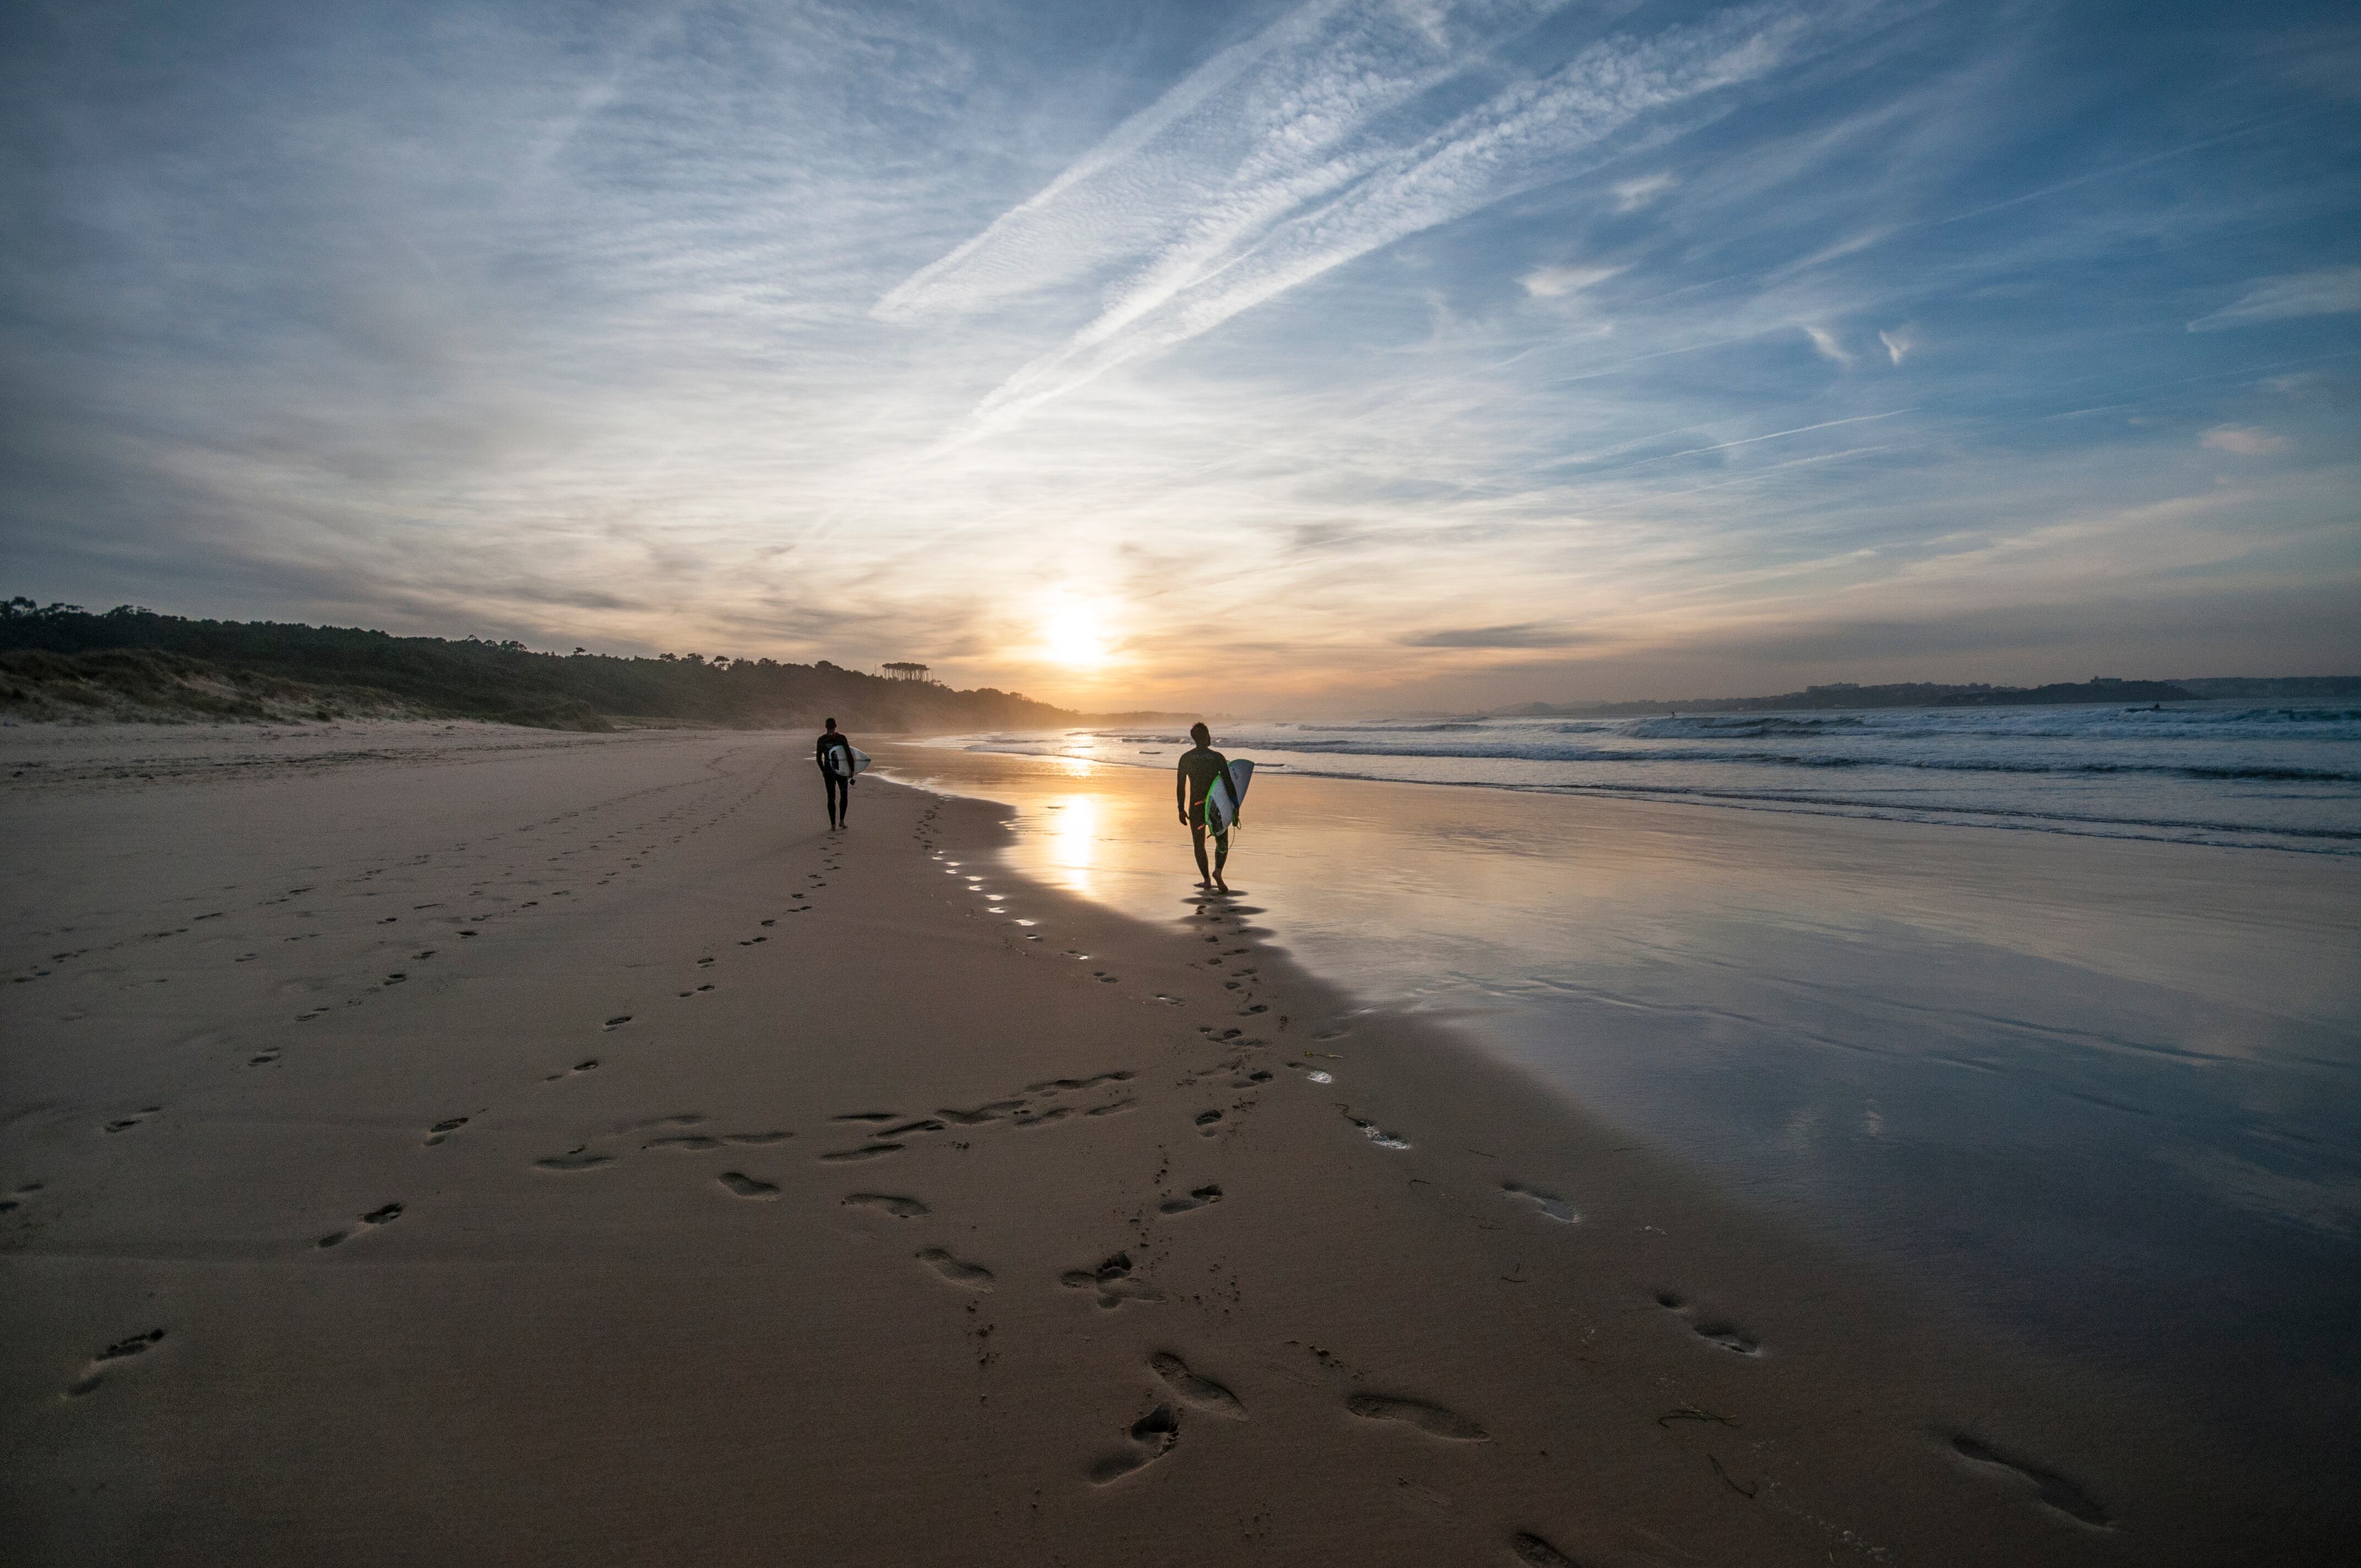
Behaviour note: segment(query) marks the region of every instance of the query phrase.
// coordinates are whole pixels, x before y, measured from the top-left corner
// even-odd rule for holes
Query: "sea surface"
[[[1648,716],[1613,718],[1407,719],[1362,722],[1271,722],[1224,726],[1220,745],[1265,766],[1327,776],[1678,799],[1763,810],[1796,810],[2361,855],[2361,706],[2274,706],[2224,702],[2156,707],[2085,706]],[[1191,743],[1175,731],[1102,730],[992,737],[969,743],[1117,762],[1143,762]]]
[[[2361,1462],[2361,711],[2207,703],[2158,710],[2085,707],[1221,726],[1216,745],[1258,764],[1228,872],[1268,938],[1366,1004],[1420,1012],[1734,1193],[1882,1263],[1976,1329],[2149,1391],[2268,1461],[2316,1465],[2333,1453]],[[970,735],[895,749],[890,775],[1012,806],[1009,868],[1150,919],[1184,919],[1201,902],[1171,796],[1177,729]]]

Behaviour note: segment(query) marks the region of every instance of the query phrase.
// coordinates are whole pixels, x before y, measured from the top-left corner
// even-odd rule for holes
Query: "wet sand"
[[[1734,1204],[1419,1018],[1365,1008],[1299,970],[1235,908],[1157,926],[1000,872],[1001,808],[864,781],[850,833],[830,837],[801,738],[675,733],[593,738],[388,724],[265,740],[250,730],[7,732],[0,740],[6,877],[0,1385],[12,1558],[31,1563],[2269,1563],[2327,1551],[2344,1503],[2189,1445],[2169,1417],[2115,1387],[1966,1340],[1826,1247]]]
[[[1265,767],[1232,870],[1286,950],[1365,1002],[1433,1020],[1740,1198],[1879,1263],[1901,1288],[2010,1343],[2136,1385],[2203,1431],[2201,1445],[2331,1488],[2361,1465],[2361,858],[1758,809],[1309,776]],[[882,749],[897,775],[1012,806],[1011,868],[1145,919],[1166,922],[1187,910],[1166,746],[1141,745],[1141,767],[931,744]]]

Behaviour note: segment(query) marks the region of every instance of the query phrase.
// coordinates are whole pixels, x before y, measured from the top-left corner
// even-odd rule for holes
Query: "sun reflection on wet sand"
[[[1097,895],[1093,873],[1098,859],[1099,801],[1092,795],[1066,795],[1042,805],[1041,815],[1047,820],[1035,856],[1027,858],[1053,871],[1060,883],[1087,896]],[[1079,765],[1087,771],[1091,764],[1083,763]]]

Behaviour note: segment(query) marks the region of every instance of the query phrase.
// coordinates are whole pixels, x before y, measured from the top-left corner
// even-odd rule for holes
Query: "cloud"
[[[1678,177],[1667,171],[1646,177],[1616,182],[1610,188],[1616,199],[1618,212],[1632,212],[1653,202],[1680,184]]]
[[[2274,320],[2361,312],[2361,267],[2337,267],[2300,274],[2256,280],[2236,302],[2189,323],[2187,331],[2209,332]]]
[[[1411,647],[1465,649],[1523,649],[1572,647],[1594,641],[1597,638],[1553,623],[1527,622],[1487,627],[1446,629],[1403,636],[1399,641]]]
[[[1573,178],[1606,161],[1621,134],[1732,86],[1758,81],[1846,36],[1874,5],[1744,5],[1643,38],[1602,38],[1543,75],[1514,78],[1429,131],[1401,107],[1446,82],[1464,86],[1494,49],[1558,5],[1556,0],[1436,8],[1455,48],[1438,53],[1433,19],[1418,26],[1394,4],[1311,5],[1201,70],[1017,209],[885,295],[877,313],[890,321],[961,310],[1100,270],[1114,273],[1096,318],[1063,344],[1022,367],[983,401],[979,412],[1001,426],[1126,363],[1162,354],[1354,259],[1526,191]]]
[[[1818,326],[1807,325],[1803,328],[1810,339],[1816,350],[1826,358],[1849,367],[1854,364],[1855,358],[1832,334]]]
[[[1524,696],[1512,666],[1585,667],[1631,695],[1800,684],[1725,634],[1836,628],[1804,679],[1858,678],[1888,655],[1931,677],[1973,672],[1968,648],[1879,629],[2024,606],[2022,669],[2134,670],[2120,648],[2180,583],[2352,585],[2353,451],[2323,434],[2361,393],[2340,355],[2361,315],[2327,316],[2285,353],[2235,333],[2168,329],[2217,305],[2275,309],[2360,258],[2319,218],[2318,116],[2288,115],[2287,83],[2149,30],[1995,30],[1969,7],[1813,0],[1664,6],[1526,0],[1324,0],[1131,8],[1125,28],[1078,28],[1032,0],[932,6],[592,7],[560,38],[524,8],[422,0],[481,41],[455,56],[441,25],[393,30],[314,6],[290,37],[255,35],[227,7],[119,8],[26,45],[0,182],[27,239],[0,280],[0,554],[39,598],[620,647],[931,663],[950,677],[1104,706],[1268,706],[1450,671],[1470,706]],[[1041,600],[1102,601],[1128,662],[1098,678],[1035,663]],[[2355,644],[2265,620],[2188,668],[2339,669]],[[2200,445],[2211,425],[2262,422],[2283,455]],[[1202,658],[1206,616],[1261,630],[1214,666]],[[2121,148],[2197,148],[2117,181]],[[2182,505],[2083,530],[2094,509]]]
[[[1620,268],[1554,265],[1542,268],[1523,277],[1520,281],[1529,295],[1535,298],[1554,299],[1583,291],[1615,276],[1624,269]]]
[[[2223,424],[2207,431],[2202,438],[2202,446],[2246,456],[2261,456],[2279,454],[2290,450],[2294,444],[2290,438],[2255,427]]]
[[[1153,289],[1155,269],[1217,257],[1292,211],[1365,174],[1378,148],[1356,140],[1368,123],[1463,72],[1483,49],[1560,8],[1567,0],[1505,0],[1505,4],[1433,4],[1424,12],[1376,0],[1310,0],[1251,38],[1224,49],[1129,118],[1031,197],[996,218],[987,228],[889,291],[874,307],[880,318],[896,322],[967,312],[1145,258],[1148,265],[1132,288]]]

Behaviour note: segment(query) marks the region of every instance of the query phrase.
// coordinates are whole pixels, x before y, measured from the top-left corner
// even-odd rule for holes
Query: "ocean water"
[[[2131,1381],[2191,1411],[2231,1444],[2308,1468],[2331,1453],[2361,1456],[2361,718],[2345,710],[2210,703],[2155,713],[2087,708],[1221,726],[1216,744],[1258,765],[1228,873],[1268,938],[1366,1004],[1419,1012],[1735,1193],[1892,1266],[1942,1308],[2032,1350]],[[1170,782],[1182,737],[1148,729],[961,736],[895,749],[890,775],[1011,806],[1010,868],[1151,920],[1183,920],[1202,905]]]
[[[2072,705],[2026,708],[1884,709],[1620,718],[1251,723],[1224,726],[1218,744],[1261,765],[1316,775],[1660,798],[1764,810],[1806,811],[2361,855],[2361,707],[2216,702],[2158,707]],[[1190,743],[1176,729],[1049,732],[973,738],[969,745],[1124,764],[1156,765]]]

